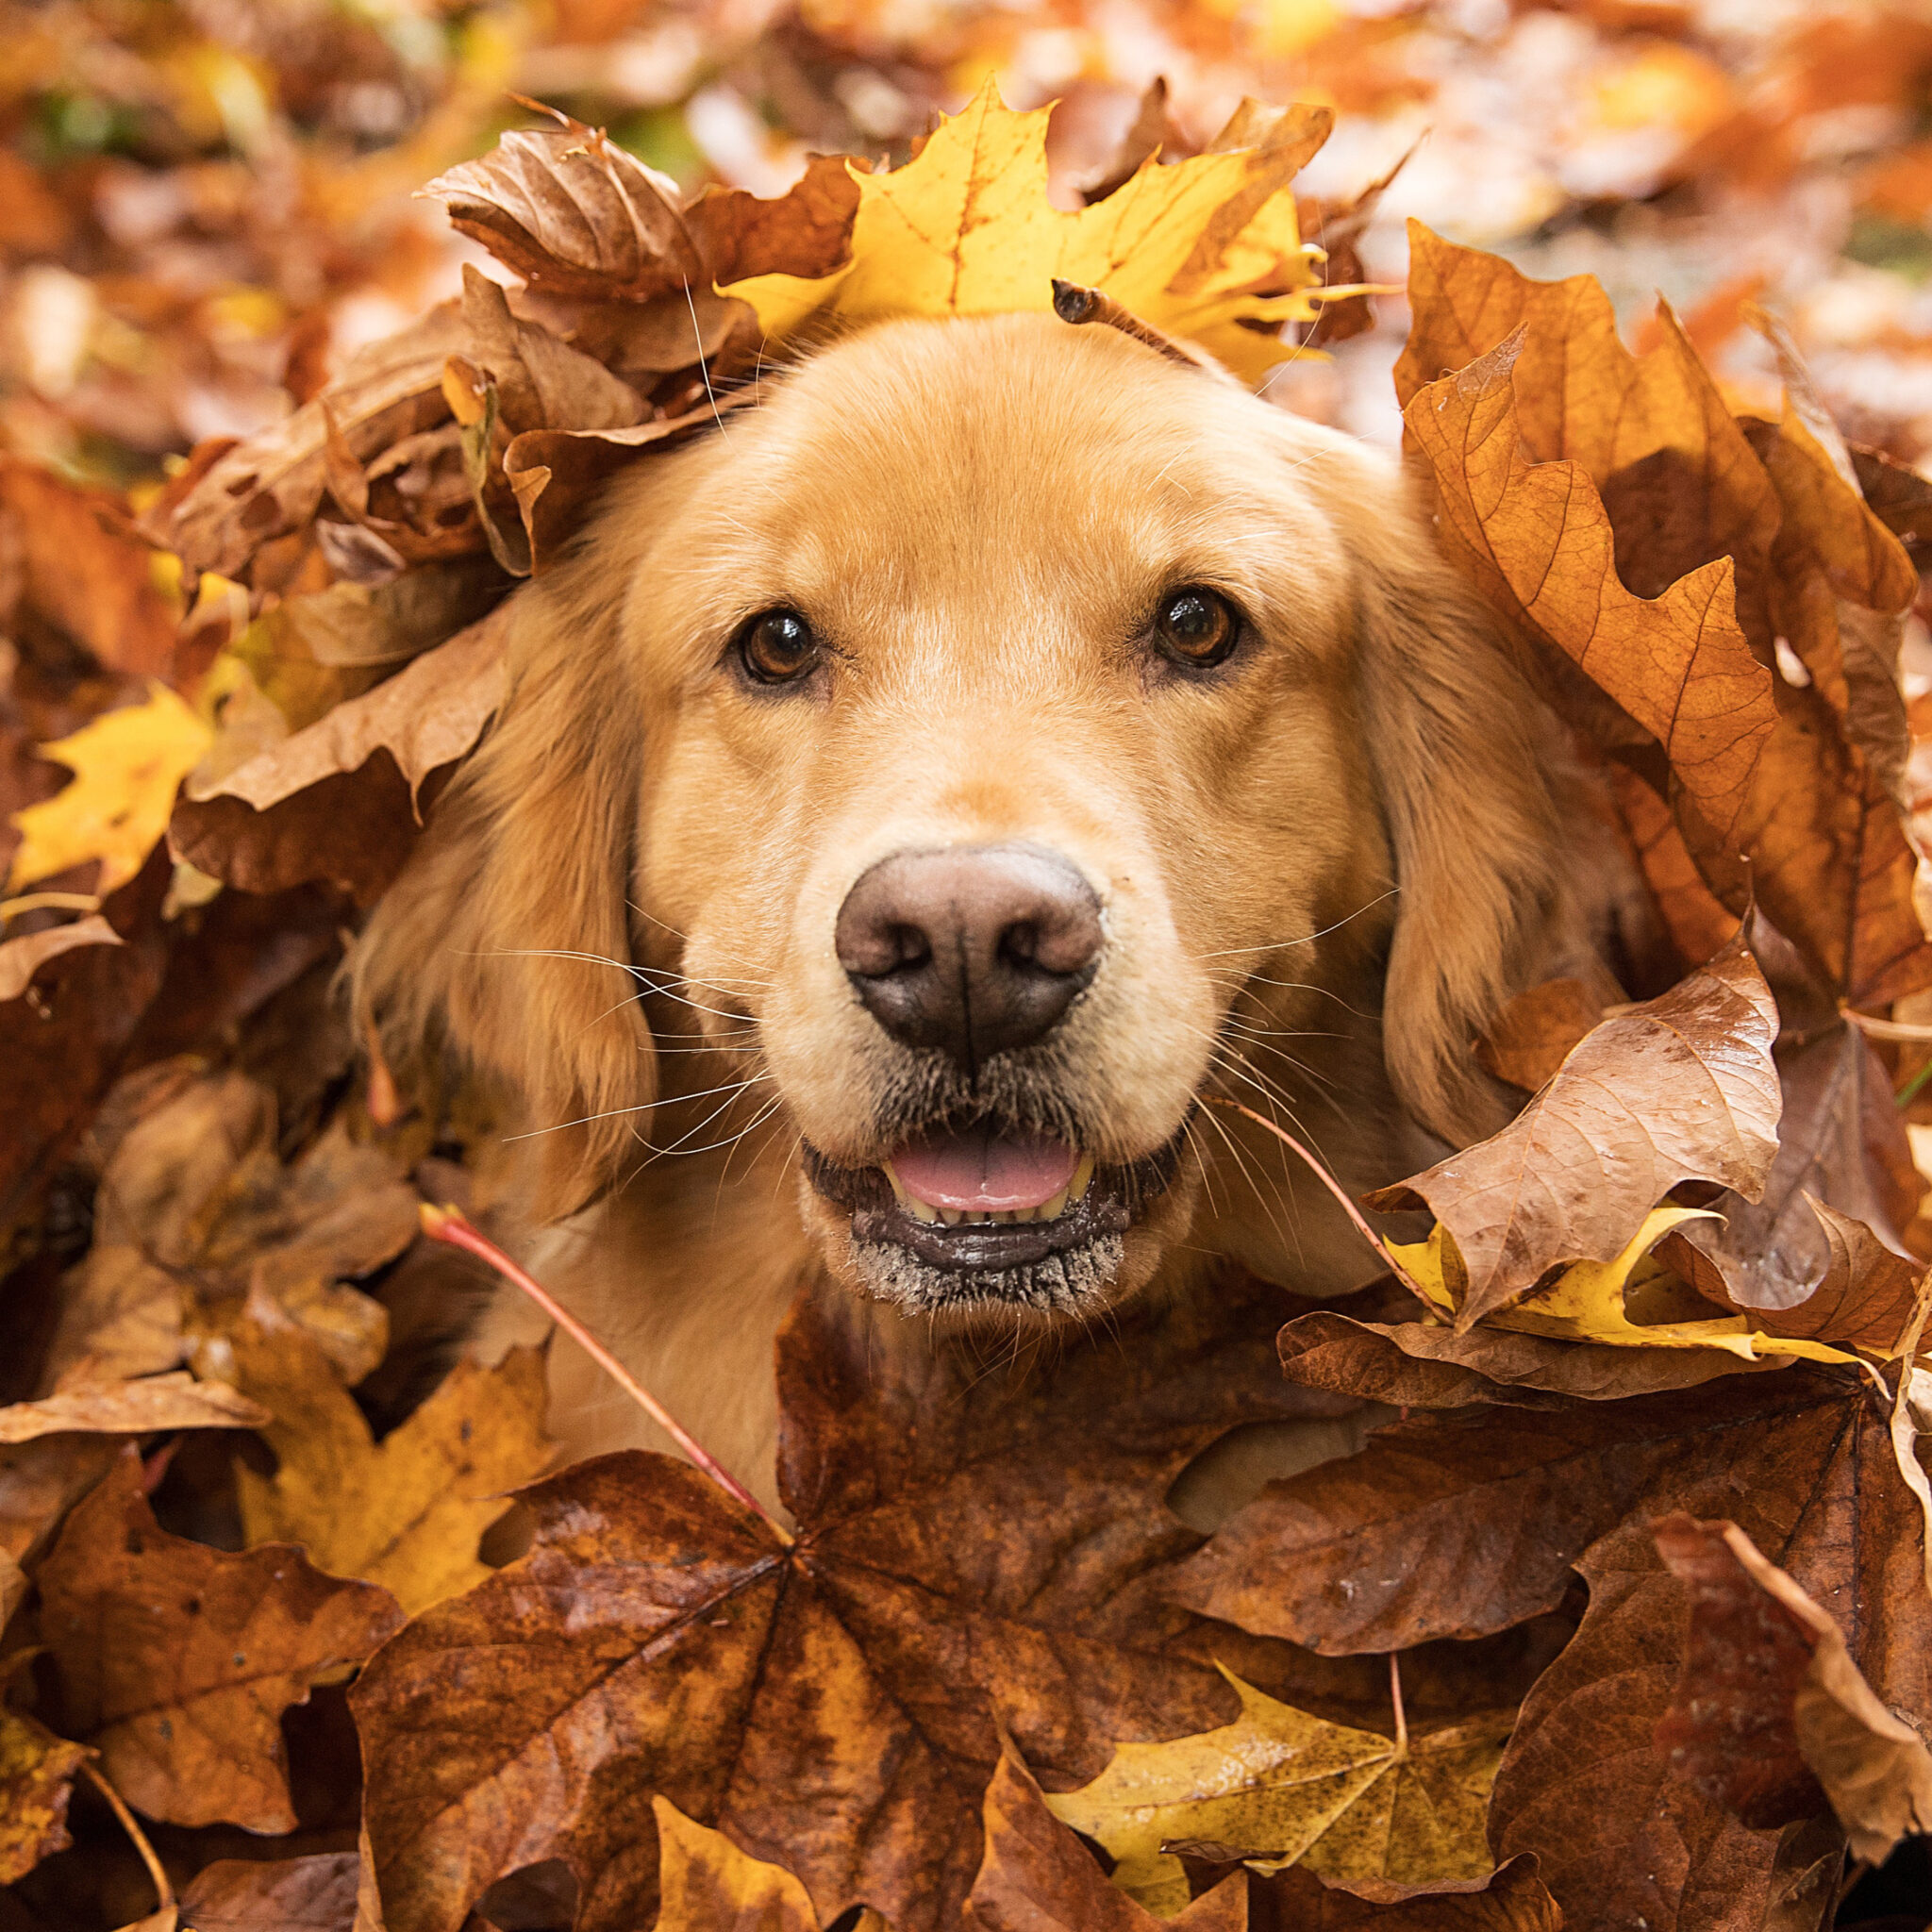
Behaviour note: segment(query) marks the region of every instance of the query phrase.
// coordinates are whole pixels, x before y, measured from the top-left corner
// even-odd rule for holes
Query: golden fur
[[[1395,461],[1114,333],[1035,316],[884,325],[823,350],[704,441],[627,472],[573,556],[517,600],[508,704],[438,807],[421,851],[375,915],[353,961],[358,994],[398,1056],[454,1050],[500,1085],[525,1118],[529,1253],[702,1440],[770,1482],[772,1332],[803,1273],[866,1293],[847,1219],[800,1177],[798,1138],[853,1168],[880,1159],[908,1119],[907,1058],[851,994],[830,939],[844,891],[877,858],[904,848],[1026,839],[1069,856],[1102,897],[1108,942],[1100,971],[1029,1074],[1104,1160],[1141,1157],[1190,1122],[1179,1175],[1131,1229],[1106,1301],[1191,1290],[1222,1257],[1309,1293],[1342,1291],[1374,1273],[1372,1256],[1278,1141],[1197,1095],[1224,1093],[1296,1125],[1355,1190],[1391,1178],[1500,1124],[1508,1106],[1471,1059],[1471,1043],[1502,998],[1553,972],[1592,970],[1591,921],[1565,881],[1558,730],[1524,684],[1484,610],[1438,556],[1417,500]],[[1164,589],[1206,581],[1248,612],[1256,632],[1221,672],[1174,675],[1138,642]],[[803,610],[838,655],[817,689],[776,698],[731,674],[729,641],[749,615],[779,604]],[[585,1371],[558,1356],[558,1404],[575,1448],[648,1438]],[[931,1346],[929,1324],[880,1309],[868,1318],[894,1346]]]

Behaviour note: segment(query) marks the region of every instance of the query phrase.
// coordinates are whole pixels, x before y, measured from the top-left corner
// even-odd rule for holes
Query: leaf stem
[[[1418,1283],[1369,1224],[1357,1206],[1318,1156],[1292,1135],[1244,1104],[1229,1098],[1212,1094],[1202,1096],[1210,1104],[1232,1109],[1277,1137],[1300,1158],[1342,1208],[1352,1223],[1403,1287],[1408,1290],[1428,1309],[1433,1306]]]
[[[176,1899],[167,1873],[149,1840],[131,1811],[113,1786],[90,1757],[82,1759],[80,1768],[108,1805],[144,1863],[158,1896],[158,1911],[164,1911],[175,1906]]]
[[[791,1547],[796,1540],[760,1506],[741,1483],[695,1440],[590,1330],[500,1247],[487,1238],[454,1205],[440,1208],[425,1202],[418,1206],[423,1227],[429,1238],[453,1245],[481,1259],[537,1304],[559,1326],[575,1340],[641,1409],[675,1441],[687,1457],[737,1502],[758,1517],[784,1546]]]
[[[1389,1657],[1391,1699],[1394,1718],[1394,1740],[1398,1756],[1406,1757],[1407,1751],[1408,1734],[1399,1664],[1399,1652],[1390,1652]]]

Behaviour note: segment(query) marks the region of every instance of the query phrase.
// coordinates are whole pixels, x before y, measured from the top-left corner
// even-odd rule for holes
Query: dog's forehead
[[[1022,316],[887,325],[827,350],[775,389],[769,404],[728,425],[734,441],[712,475],[718,512],[801,580],[887,582],[958,575],[994,563],[1024,575],[1034,566],[1071,586],[1085,571],[1143,560],[1154,570],[1206,531],[1281,514],[1278,469],[1263,446],[1272,411],[1214,373],[1178,364],[1109,329],[1072,327],[1050,316]]]

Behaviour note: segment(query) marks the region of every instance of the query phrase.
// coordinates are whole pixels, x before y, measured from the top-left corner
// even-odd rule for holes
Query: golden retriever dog
[[[1202,1292],[1227,1263],[1309,1295],[1342,1292],[1380,1272],[1374,1255],[1279,1141],[1211,1099],[1237,1099],[1312,1142],[1352,1191],[1392,1179],[1503,1124],[1510,1106],[1472,1059],[1472,1041],[1510,991],[1561,971],[1593,974],[1594,915],[1569,882],[1575,826],[1555,726],[1480,605],[1436,552],[1424,508],[1394,458],[1272,407],[1224,375],[1108,328],[1024,315],[881,324],[822,347],[694,445],[639,463],[613,486],[572,556],[517,599],[508,705],[437,807],[420,852],[374,916],[354,960],[357,997],[396,1056],[458,1055],[514,1099],[527,1154],[525,1257],[703,1442],[769,1495],[775,1437],[773,1335],[803,1278],[864,1319],[873,1347],[945,1347],[947,1332],[1074,1327],[1138,1298]],[[553,1423],[575,1452],[654,1439],[578,1353],[555,1353]]]

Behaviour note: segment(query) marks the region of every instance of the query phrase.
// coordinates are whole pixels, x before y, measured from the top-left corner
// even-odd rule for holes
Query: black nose
[[[873,866],[852,887],[838,916],[836,952],[862,1002],[891,1035],[908,1046],[941,1049],[974,1074],[987,1058],[1044,1038],[1092,977],[1103,941],[1099,902],[1085,879],[1066,859],[1041,847],[1015,843],[894,854]]]

